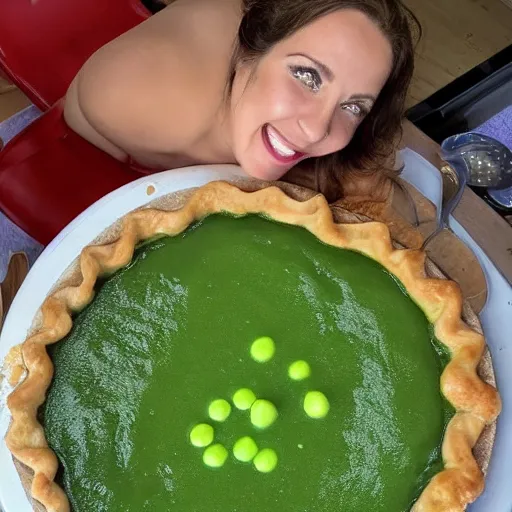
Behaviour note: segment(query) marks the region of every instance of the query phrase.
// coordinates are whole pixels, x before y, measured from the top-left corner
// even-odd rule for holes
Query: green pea
[[[209,445],[213,442],[214,436],[214,431],[213,427],[207,424],[199,424],[194,427],[190,433],[190,440],[193,446],[198,447],[205,447]]]
[[[203,460],[204,464],[208,466],[213,468],[217,468],[222,467],[227,459],[228,455],[228,451],[222,444],[218,444],[207,447],[203,454]]]
[[[273,339],[267,336],[265,336],[257,339],[252,343],[250,351],[252,358],[256,361],[262,363],[269,361],[274,355],[275,351],[275,344]]]
[[[253,391],[247,388],[242,388],[235,392],[233,396],[233,402],[236,408],[244,411],[250,409],[253,404],[256,400],[256,396]]]
[[[252,424],[257,427],[263,429],[267,428],[274,423],[278,416],[278,412],[274,404],[267,400],[259,399],[254,402],[251,408],[250,414]]]
[[[304,401],[304,409],[307,415],[312,418],[317,419],[323,418],[329,413],[330,405],[326,397],[322,392],[318,391],[311,391],[306,394]]]
[[[211,402],[208,411],[210,418],[216,421],[221,422],[225,421],[229,416],[231,412],[231,405],[226,400],[222,399],[218,399]]]
[[[233,449],[233,453],[236,459],[242,462],[249,462],[255,457],[258,452],[258,448],[254,440],[251,437],[247,436],[238,440],[235,444]]]
[[[309,377],[311,373],[310,365],[305,361],[299,360],[292,363],[289,367],[288,374],[291,379],[298,381],[303,380]]]
[[[260,451],[255,457],[253,461],[254,465],[258,471],[264,473],[268,473],[274,470],[277,465],[278,459],[276,452],[271,449],[267,448]]]

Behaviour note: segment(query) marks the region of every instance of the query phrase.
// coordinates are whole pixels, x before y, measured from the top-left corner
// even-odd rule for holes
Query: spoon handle
[[[449,217],[459,203],[467,183],[467,175],[465,171],[460,169],[456,164],[451,167],[455,170],[458,178],[458,188],[455,194],[448,200],[443,204],[441,214],[441,225],[448,227]]]
[[[421,250],[424,250],[429,243],[434,238],[446,227],[448,227],[449,222],[449,218],[460,201],[466,185],[467,183],[467,176],[464,162],[456,160],[448,164],[455,174],[457,178],[457,189],[453,195],[446,201],[443,201],[440,214],[438,218],[438,224],[436,228],[425,240],[422,245]]]

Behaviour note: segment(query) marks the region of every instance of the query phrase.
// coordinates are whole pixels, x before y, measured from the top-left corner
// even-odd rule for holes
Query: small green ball
[[[274,423],[278,416],[278,412],[274,404],[267,400],[259,399],[254,402],[251,408],[250,414],[251,416],[251,421],[253,425],[259,428],[264,429],[268,427]]]
[[[222,399],[218,399],[211,402],[208,411],[210,418],[216,421],[221,422],[225,421],[229,416],[231,412],[231,405],[226,400]]]
[[[247,388],[242,388],[235,392],[233,396],[233,402],[236,408],[244,411],[250,409],[253,404],[256,400],[256,396],[253,391]]]
[[[288,374],[291,379],[298,381],[303,380],[309,377],[311,373],[310,365],[305,361],[299,360],[292,363],[289,367]]]
[[[269,361],[274,355],[275,351],[275,344],[272,338],[265,336],[257,339],[252,343],[250,351],[252,358],[256,361],[262,363]]]
[[[258,452],[258,448],[254,440],[250,437],[246,436],[238,440],[235,444],[233,449],[233,453],[236,459],[242,462],[249,462],[255,457]]]
[[[258,471],[264,473],[268,473],[274,470],[277,465],[278,459],[276,452],[272,449],[266,448],[259,452],[256,456],[253,461],[254,465]]]
[[[204,464],[208,466],[213,468],[217,468],[222,467],[227,459],[228,455],[228,451],[222,444],[218,444],[207,447],[203,454],[203,460]]]
[[[324,418],[328,414],[330,407],[329,402],[326,397],[322,392],[316,391],[311,391],[306,394],[304,401],[304,409],[307,415],[312,418],[317,419]]]
[[[190,435],[190,440],[193,446],[198,447],[204,447],[209,446],[213,442],[214,436],[214,431],[213,427],[207,424],[198,424],[191,430]]]

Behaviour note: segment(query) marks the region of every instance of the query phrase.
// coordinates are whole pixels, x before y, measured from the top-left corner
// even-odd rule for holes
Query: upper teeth
[[[279,137],[270,126],[267,126],[267,132],[269,140],[274,150],[282,156],[289,157],[294,156],[296,152],[292,149],[285,145]]]

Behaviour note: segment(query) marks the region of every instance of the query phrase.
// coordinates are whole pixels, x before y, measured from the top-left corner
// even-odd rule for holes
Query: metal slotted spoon
[[[448,226],[449,217],[458,204],[467,185],[499,190],[507,188],[512,186],[512,152],[500,142],[490,137],[476,133],[469,132],[447,138],[441,145],[441,156],[446,164],[442,170],[444,176],[453,182],[452,192],[450,196],[443,199],[443,203],[438,215],[438,221],[436,229],[425,240],[422,247],[424,249],[432,239]]]

